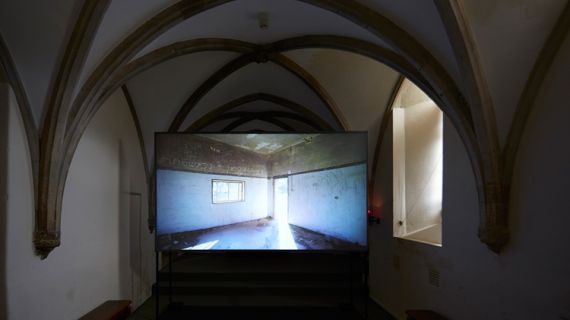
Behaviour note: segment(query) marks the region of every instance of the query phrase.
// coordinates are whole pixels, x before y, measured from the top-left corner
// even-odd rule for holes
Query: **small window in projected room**
[[[396,237],[438,246],[442,246],[442,189],[443,167],[443,113],[439,108],[424,92],[406,79],[401,87],[392,109],[393,139],[393,194],[394,208],[393,235]]]
[[[244,187],[245,183],[244,181],[228,180],[212,180],[212,199],[213,203],[222,203],[239,202],[244,201]]]

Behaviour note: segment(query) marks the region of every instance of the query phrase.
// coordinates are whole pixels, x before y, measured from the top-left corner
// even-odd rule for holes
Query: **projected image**
[[[317,250],[363,251],[367,248],[366,216],[367,198],[367,133],[288,134],[174,134],[162,133],[156,135],[156,192],[157,246],[159,250]]]

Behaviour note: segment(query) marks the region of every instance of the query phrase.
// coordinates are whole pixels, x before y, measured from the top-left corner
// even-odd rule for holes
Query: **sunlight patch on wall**
[[[417,87],[410,82],[406,80],[402,87],[393,107],[393,157],[394,165],[393,169],[394,207],[394,236],[440,246],[442,242],[441,230],[442,220],[443,143],[443,113],[432,100]]]

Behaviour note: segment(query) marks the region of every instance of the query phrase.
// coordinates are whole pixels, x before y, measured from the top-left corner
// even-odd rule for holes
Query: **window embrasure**
[[[393,118],[393,175],[394,203],[393,236],[439,246],[442,246],[442,189],[443,167],[443,113],[434,102],[417,87],[409,81],[405,80],[394,103],[392,112]]]

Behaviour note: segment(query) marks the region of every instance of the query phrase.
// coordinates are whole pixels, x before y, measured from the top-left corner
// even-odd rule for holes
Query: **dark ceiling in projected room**
[[[200,134],[200,136],[217,141],[245,149],[259,154],[266,155],[276,152],[303,142],[306,140],[319,135],[317,134],[257,134],[251,133],[249,134]]]

